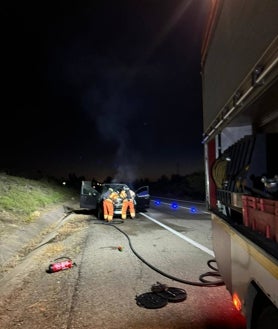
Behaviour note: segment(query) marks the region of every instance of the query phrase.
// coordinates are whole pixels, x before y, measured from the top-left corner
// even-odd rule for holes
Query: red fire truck
[[[208,208],[211,213],[214,252],[220,273],[237,309],[245,315],[248,329],[271,329],[278,328],[278,116],[278,0],[210,0],[211,8],[206,32],[203,39],[202,60],[203,116],[203,137],[206,179],[206,195]]]

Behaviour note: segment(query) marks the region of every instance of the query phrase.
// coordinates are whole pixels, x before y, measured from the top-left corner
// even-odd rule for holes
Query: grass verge
[[[77,197],[77,192],[64,186],[58,184],[57,182],[48,180],[34,180],[8,175],[4,173],[0,173],[0,220],[7,220],[12,219],[21,222],[27,222],[35,220],[36,218],[40,216],[40,212],[48,206],[57,204]]]

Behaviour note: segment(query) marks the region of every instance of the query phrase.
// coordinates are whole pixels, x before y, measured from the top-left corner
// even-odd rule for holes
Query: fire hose
[[[128,235],[128,234],[115,225],[110,223],[100,223],[105,225],[112,226],[123,234],[124,234],[128,241],[130,247],[132,251],[142,262],[155,271],[160,274],[166,277],[175,281],[189,285],[205,287],[213,287],[220,286],[224,285],[224,281],[221,278],[221,276],[217,268],[212,265],[212,263],[216,263],[215,259],[208,260],[207,263],[208,267],[214,271],[209,271],[200,275],[199,278],[200,281],[191,281],[179,278],[166,273],[162,271],[155,267],[144,259],[144,258],[139,255],[133,247],[130,239]],[[218,280],[208,281],[210,280],[204,279],[207,277],[211,277],[218,278]]]

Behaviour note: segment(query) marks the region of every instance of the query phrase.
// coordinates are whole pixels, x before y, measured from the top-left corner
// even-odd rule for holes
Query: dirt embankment
[[[68,270],[55,273],[47,273],[49,266],[58,257],[68,257],[78,264],[87,234],[87,229],[90,217],[73,213],[68,215],[64,213],[64,208],[56,207],[46,215],[41,222],[33,223],[20,228],[11,226],[10,221],[5,229],[1,230],[1,242],[3,253],[1,254],[0,285],[0,325],[1,329],[13,328],[19,326],[26,328],[37,327],[41,329],[46,328],[54,328],[58,326],[52,326],[53,318],[58,318],[60,313],[65,313],[70,306],[65,301],[70,301],[75,285],[75,281],[78,274],[78,265]]]

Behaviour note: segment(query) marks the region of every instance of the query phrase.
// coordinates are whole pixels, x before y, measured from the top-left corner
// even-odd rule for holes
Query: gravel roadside
[[[68,202],[50,206],[45,209],[44,210],[37,219],[29,223],[22,224],[19,226],[12,222],[1,222],[0,245],[0,286],[7,273],[16,266],[33,250],[45,242],[44,239],[49,239],[48,234],[55,232],[67,217],[71,209],[78,209],[79,205],[75,201],[71,200]]]

